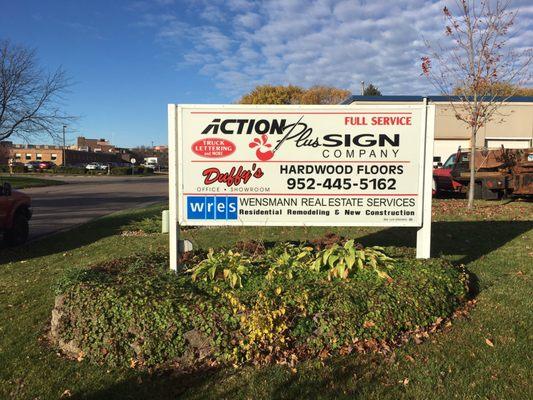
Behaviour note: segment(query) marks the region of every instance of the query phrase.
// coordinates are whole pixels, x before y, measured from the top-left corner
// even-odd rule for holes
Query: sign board
[[[383,226],[424,227],[430,214],[434,106],[410,105],[277,106],[239,105],[169,105],[169,116],[171,231],[173,220],[177,225],[336,226]]]

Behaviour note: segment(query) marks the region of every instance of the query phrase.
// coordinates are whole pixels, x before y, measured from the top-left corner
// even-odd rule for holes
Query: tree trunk
[[[472,129],[470,141],[471,152],[469,160],[470,162],[470,178],[468,198],[468,209],[473,209],[474,203],[475,181],[475,152],[476,142],[477,130],[474,126]]]

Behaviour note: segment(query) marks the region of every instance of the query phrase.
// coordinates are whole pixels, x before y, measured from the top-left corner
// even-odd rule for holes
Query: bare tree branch
[[[60,68],[56,71],[48,74],[38,67],[35,50],[15,45],[7,40],[1,40],[0,45],[0,140],[4,140],[12,136],[18,136],[28,140],[35,136],[46,134],[56,138],[64,124],[70,122],[73,118],[66,115],[61,111],[60,103],[63,95],[71,84],[64,70]]]

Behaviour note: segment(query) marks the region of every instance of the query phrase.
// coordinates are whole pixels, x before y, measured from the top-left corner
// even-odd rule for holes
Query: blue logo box
[[[238,197],[234,196],[187,196],[187,219],[208,220],[218,220],[222,219],[227,220],[236,220],[238,215]]]

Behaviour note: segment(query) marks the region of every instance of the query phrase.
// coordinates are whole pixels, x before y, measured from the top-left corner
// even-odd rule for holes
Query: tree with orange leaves
[[[453,10],[447,7],[442,8],[446,23],[444,33],[447,40],[445,44],[438,44],[435,48],[431,43],[426,43],[430,53],[421,58],[421,66],[422,72],[440,92],[448,97],[457,119],[465,123],[470,128],[470,180],[468,200],[468,208],[473,208],[475,177],[475,150],[477,134],[479,129],[498,116],[498,109],[525,84],[530,83],[531,75],[529,68],[532,58],[532,48],[517,52],[509,46],[510,33],[518,12],[512,8],[510,0],[455,0]]]

